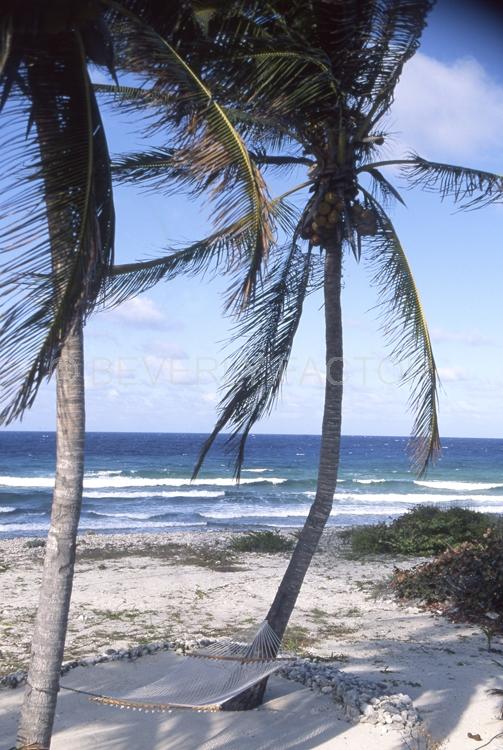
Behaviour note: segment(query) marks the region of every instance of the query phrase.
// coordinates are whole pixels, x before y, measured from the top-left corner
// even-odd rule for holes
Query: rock
[[[361,709],[363,716],[373,716],[375,712],[373,706],[369,703],[365,703],[361,705]]]

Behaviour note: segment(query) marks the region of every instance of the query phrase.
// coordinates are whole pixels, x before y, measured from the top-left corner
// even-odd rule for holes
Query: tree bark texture
[[[282,638],[295,605],[308,569],[332,509],[338,474],[342,411],[343,347],[341,305],[342,253],[339,247],[326,253],[324,287],[326,347],[326,373],[325,396],[317,487],[316,495],[287,568],[266,619],[278,636]],[[262,703],[267,681],[265,680],[224,704],[223,710],[245,710],[253,708]]]

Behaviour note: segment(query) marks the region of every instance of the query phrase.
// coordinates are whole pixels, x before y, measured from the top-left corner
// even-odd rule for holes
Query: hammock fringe
[[[92,694],[76,690],[90,696],[90,701],[113,707],[148,713],[170,712],[174,709],[180,709],[210,712],[220,711],[223,704],[277,671],[288,658],[277,656],[282,641],[268,623],[264,620],[250,643],[230,639],[222,640],[187,654],[176,664],[161,679],[121,695],[109,696]]]

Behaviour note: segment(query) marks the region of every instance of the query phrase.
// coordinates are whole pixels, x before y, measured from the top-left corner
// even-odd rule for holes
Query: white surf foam
[[[260,473],[269,472],[273,470],[269,468],[243,468],[242,471],[252,473]]]
[[[256,506],[252,507],[244,507],[238,505],[230,506],[221,510],[213,510],[201,514],[202,518],[215,519],[250,518],[259,517],[272,519],[274,518],[305,517],[309,511],[309,506],[301,506],[285,508]]]
[[[33,487],[34,488],[43,488],[47,487],[52,488],[54,485],[54,477],[28,477],[6,476],[0,476],[0,486],[8,487],[27,488]]]
[[[100,477],[86,475],[84,479],[84,489],[132,487],[151,487],[164,486],[168,487],[195,486],[236,486],[236,480],[232,478],[201,478],[193,480],[189,478],[150,478],[115,476]],[[23,488],[54,488],[54,477],[34,477],[0,476],[0,486]],[[288,479],[275,477],[260,477],[254,478],[241,478],[241,485],[248,484],[267,483],[275,485],[285,483]]]
[[[91,471],[87,472],[87,476],[113,476],[122,474],[122,470],[101,470],[99,471]]]
[[[400,505],[432,504],[465,503],[476,504],[484,502],[490,505],[501,502],[501,496],[483,495],[468,495],[452,494],[446,495],[426,493],[406,493],[402,494],[394,493],[367,493],[363,494],[338,492],[334,496],[334,501],[338,504],[348,502],[354,503],[357,502],[360,507],[373,504]],[[315,498],[315,492],[308,491],[302,494],[310,498]]]
[[[130,512],[122,513],[108,513],[96,511],[93,511],[93,514],[102,517],[118,518],[140,520],[147,520],[153,516],[155,512],[139,513],[128,513]],[[83,523],[86,523],[85,519]]]
[[[0,507],[0,513],[8,513],[13,512],[17,509],[15,507],[5,506],[4,507]]]
[[[44,524],[31,523],[29,524],[0,524],[0,532],[8,533],[12,533],[21,531],[26,532],[34,532],[47,531],[48,527],[48,522]]]
[[[205,490],[182,491],[158,491],[152,490],[148,492],[134,491],[111,491],[113,492],[93,490],[95,491],[84,491],[84,497],[91,499],[116,498],[128,499],[131,498],[153,498],[157,497],[168,498],[178,498],[182,497],[201,498],[216,498],[225,496],[225,492]]]
[[[205,521],[192,522],[174,521],[166,521],[162,522],[148,521],[143,524],[129,522],[116,519],[108,523],[103,519],[99,519],[89,520],[83,520],[78,529],[94,529],[98,530],[111,529],[126,529],[135,528],[139,529],[162,528],[167,529],[171,527],[182,527],[203,526],[207,525]],[[33,532],[44,532],[48,530],[48,522],[44,524],[0,524],[0,533]]]
[[[357,483],[367,485],[383,483],[387,481],[389,481],[388,480],[380,478],[381,479],[354,479],[353,481]]]
[[[503,482],[495,483],[468,482],[460,481],[431,481],[415,480],[414,484],[432,489],[436,489],[456,491],[469,491],[467,492],[481,491],[499,488],[503,488]]]

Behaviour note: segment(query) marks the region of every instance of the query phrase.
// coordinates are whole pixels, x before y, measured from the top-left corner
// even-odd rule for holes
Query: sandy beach
[[[408,567],[418,561],[380,557],[354,559],[335,529],[326,532],[304,585],[285,640],[285,647],[298,654],[331,657],[339,669],[362,680],[382,684],[383,692],[409,694],[430,737],[424,747],[443,747],[455,750],[479,746],[468,734],[480,735],[482,744],[503,730],[501,719],[501,696],[488,694],[489,688],[503,688],[501,641],[497,639],[490,654],[483,634],[474,626],[449,623],[443,618],[413,606],[402,606],[389,597],[387,582],[395,566]],[[78,556],[65,659],[79,659],[141,644],[183,638],[236,635],[262,621],[288,559],[288,554],[229,553],[228,544],[235,532],[208,533],[108,535],[87,534],[79,537]],[[149,748],[374,748],[415,747],[404,733],[346,720],[335,701],[292,681],[274,677],[263,709],[243,714],[178,714],[143,717],[91,704],[81,696],[61,693],[53,748],[68,748],[68,732],[72,731],[72,748]],[[2,597],[0,611],[0,675],[26,667],[44,549],[24,537],[0,542]],[[162,652],[132,661],[118,661],[74,669],[66,675],[63,683],[83,689],[99,686],[104,693],[111,683],[142,685],[164,674],[175,654]],[[16,714],[22,699],[22,688],[0,690],[0,720],[8,748],[14,742]],[[144,736],[140,745],[134,737]]]

